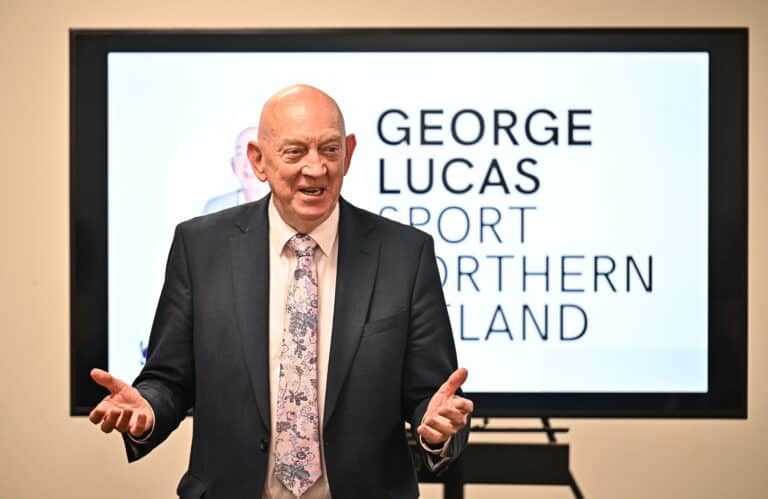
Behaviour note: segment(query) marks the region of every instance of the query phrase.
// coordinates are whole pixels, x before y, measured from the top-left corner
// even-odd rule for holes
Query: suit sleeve
[[[165,279],[159,300],[151,332],[146,363],[144,368],[134,382],[135,386],[152,407],[155,415],[155,424],[149,437],[140,443],[123,436],[129,462],[136,460],[147,454],[168,437],[186,415],[188,409],[194,405],[194,363],[193,350],[192,289],[182,224],[176,228],[167,263]]]
[[[405,363],[403,395],[404,416],[410,423],[414,431],[421,422],[431,397],[457,367],[456,352],[451,328],[436,262],[433,239],[429,236],[422,245],[411,298],[410,331]],[[470,424],[469,419],[467,425],[451,439],[451,450],[447,453],[453,460],[460,455],[467,443]],[[430,459],[429,453],[422,449],[421,453],[426,460]]]

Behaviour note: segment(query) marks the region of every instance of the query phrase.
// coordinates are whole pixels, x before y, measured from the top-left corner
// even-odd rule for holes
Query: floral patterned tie
[[[319,416],[318,407],[317,340],[318,284],[313,252],[317,244],[309,235],[297,234],[288,241],[287,246],[295,252],[298,260],[289,289],[286,305],[286,319],[282,339],[276,416],[275,476],[298,498],[317,481],[322,474],[320,452]]]

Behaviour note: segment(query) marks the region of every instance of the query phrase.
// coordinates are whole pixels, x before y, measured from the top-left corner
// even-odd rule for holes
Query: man
[[[260,121],[258,142],[248,144],[248,157],[258,178],[269,183],[272,194],[257,202],[186,222],[177,227],[151,336],[148,360],[133,388],[98,369],[91,376],[111,392],[91,413],[90,419],[106,432],[116,429],[124,434],[129,460],[139,459],[164,440],[194,406],[194,431],[189,468],[178,487],[180,497],[302,499],[417,498],[418,489],[404,431],[404,420],[417,429],[428,462],[434,468],[459,455],[466,443],[472,402],[455,394],[468,373],[457,368],[454,346],[430,236],[358,209],[340,199],[341,186],[356,144],[354,134],[346,135],[342,114],[334,100],[313,86],[297,85],[280,91],[265,104]]]
[[[236,139],[234,152],[230,162],[231,170],[240,184],[242,188],[209,199],[204,206],[203,214],[208,214],[257,200],[268,192],[268,187],[257,178],[247,158],[247,147],[249,142],[257,140],[257,127],[247,127],[240,132]]]

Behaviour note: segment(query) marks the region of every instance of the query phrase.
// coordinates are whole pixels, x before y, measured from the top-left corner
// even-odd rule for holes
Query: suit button
[[[268,443],[266,440],[262,439],[259,443],[259,448],[262,452],[266,452],[268,449]]]

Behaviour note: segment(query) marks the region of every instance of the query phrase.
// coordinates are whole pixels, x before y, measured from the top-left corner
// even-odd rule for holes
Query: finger
[[[432,416],[428,418],[425,418],[422,424],[442,434],[446,438],[456,433],[461,426],[461,424],[455,425],[447,418],[440,416]]]
[[[115,427],[120,433],[124,433],[128,431],[131,418],[133,411],[132,409],[124,409],[117,422],[116,423]]]
[[[114,409],[109,411],[103,421],[101,426],[101,430],[106,433],[110,433],[114,428],[117,421],[122,411],[118,409]]]
[[[451,421],[455,425],[462,426],[466,424],[466,413],[459,410],[453,407],[448,406],[444,406],[438,410],[437,414]]]
[[[474,409],[474,405],[472,401],[468,399],[461,397],[457,396],[452,399],[452,403],[453,407],[465,414],[472,413]]]
[[[438,391],[440,393],[446,396],[452,396],[461,386],[466,380],[468,376],[468,372],[466,368],[457,368],[450,376],[443,384]]]
[[[101,423],[105,416],[109,411],[110,409],[114,408],[114,405],[109,398],[110,397],[105,397],[89,414],[89,419],[92,423],[96,424]]]
[[[117,393],[125,387],[126,383],[119,379],[112,376],[109,372],[95,368],[91,370],[91,376],[94,381],[108,390],[113,394]]]
[[[104,404],[100,403],[97,407],[92,410],[89,415],[89,419],[93,424],[97,424],[102,421],[107,410]]]
[[[147,415],[144,413],[139,413],[136,419],[135,423],[130,431],[131,435],[138,437],[144,434],[148,430],[147,419]]]
[[[425,424],[421,424],[417,429],[417,431],[424,441],[433,444],[438,444],[444,442],[448,437],[443,435],[439,432]]]

